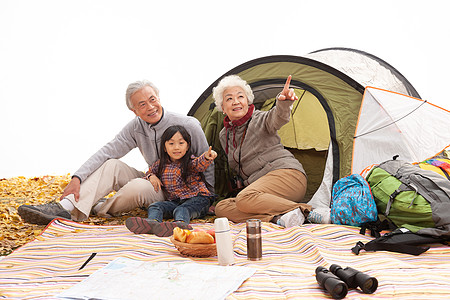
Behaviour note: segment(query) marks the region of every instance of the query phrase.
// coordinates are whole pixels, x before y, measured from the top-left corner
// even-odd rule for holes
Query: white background
[[[136,80],[149,79],[159,87],[161,100],[165,109],[185,114],[205,89],[225,72],[249,60],[268,55],[293,55],[302,56],[313,51],[330,47],[348,47],[368,52],[388,62],[407,78],[424,99],[450,110],[450,98],[448,94],[450,42],[449,6],[445,0],[438,1],[398,0],[365,1],[237,0],[216,1],[84,0],[71,1],[59,0],[0,0],[0,179],[18,176],[62,175],[75,172],[93,153],[110,140],[135,115],[126,108],[124,94],[128,84]],[[136,149],[123,159],[131,165],[142,170],[148,168]]]

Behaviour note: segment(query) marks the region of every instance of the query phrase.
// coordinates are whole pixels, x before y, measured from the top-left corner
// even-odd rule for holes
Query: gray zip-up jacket
[[[199,121],[193,117],[170,112],[164,110],[162,118],[158,123],[153,125],[149,124],[138,117],[135,118],[131,121],[117,134],[115,138],[104,146],[88,159],[74,174],[83,181],[109,159],[118,159],[124,156],[134,148],[138,147],[148,165],[146,169],[143,165],[143,170],[147,170],[159,157],[161,136],[167,127],[174,125],[180,125],[184,126],[191,136],[192,151],[195,156],[199,156],[209,149],[207,141]],[[214,166],[212,163],[204,173],[207,183],[214,188]]]
[[[240,156],[241,171],[239,174],[244,180],[245,185],[250,184],[271,171],[279,169],[297,169],[306,175],[303,167],[290,151],[285,149],[277,132],[282,126],[289,122],[292,105],[292,101],[277,101],[277,105],[268,111],[263,111],[255,110],[249,120],[244,124],[233,129],[228,128],[228,162],[231,169],[238,175],[239,164],[239,152]],[[222,147],[226,150],[227,129],[223,128],[220,133],[220,140]],[[242,142],[242,137],[247,127],[247,131]]]

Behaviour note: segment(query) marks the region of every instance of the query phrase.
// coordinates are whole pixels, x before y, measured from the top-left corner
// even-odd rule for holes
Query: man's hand
[[[293,101],[298,100],[298,97],[296,96],[293,88],[289,88],[290,82],[292,77],[293,76],[289,75],[284,86],[283,90],[278,95],[277,100],[282,101],[289,100]]]
[[[80,179],[77,177],[73,177],[69,183],[64,190],[62,196],[60,197],[60,201],[61,200],[70,194],[74,194],[75,201],[78,202],[79,200],[80,185],[81,185]]]
[[[212,151],[212,146],[210,146],[208,150],[208,151],[205,152],[205,158],[208,160],[213,160],[217,157],[217,153],[213,150]]]

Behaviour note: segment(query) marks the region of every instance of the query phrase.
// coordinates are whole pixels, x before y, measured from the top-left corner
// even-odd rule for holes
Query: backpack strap
[[[382,250],[387,251],[408,254],[415,255],[419,255],[427,251],[430,247],[424,247],[407,245],[403,244],[393,244],[385,243],[374,240],[366,244],[364,244],[360,241],[351,249],[354,254],[358,255],[361,250],[372,251],[378,251]]]
[[[427,251],[431,247],[427,246],[419,246],[417,245],[436,243],[442,243],[447,239],[443,238],[438,238],[431,236],[421,235],[413,233],[407,229],[403,228],[399,228],[365,244],[360,241],[351,249],[354,254],[358,255],[361,250],[372,251],[376,251],[383,250],[393,252],[415,255],[419,255]]]
[[[370,235],[373,237],[377,238],[381,237],[381,231],[386,230],[387,230],[391,231],[396,229],[398,227],[389,220],[390,219],[385,218],[382,222],[379,217],[378,217],[376,221],[372,222],[368,222],[364,223],[361,225],[360,234],[365,235],[366,231],[366,230],[370,230]]]
[[[386,209],[384,215],[387,216],[389,215],[391,206],[395,199],[397,195],[404,191],[409,191],[411,190],[408,186],[403,183],[402,183],[397,190],[394,191],[389,197],[388,204],[387,202]]]

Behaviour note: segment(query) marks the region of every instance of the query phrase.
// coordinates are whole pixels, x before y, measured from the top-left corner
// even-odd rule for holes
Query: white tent
[[[366,87],[363,97],[353,142],[351,174],[364,174],[372,166],[390,159],[397,155],[402,160],[412,163],[418,163],[434,156],[450,147],[450,112],[427,101],[387,90],[371,87]],[[329,207],[332,195],[333,179],[333,170],[332,143],[330,145],[322,182],[317,191],[309,202],[314,207]]]
[[[450,112],[426,101],[397,93],[367,86],[364,94],[359,116],[353,145],[352,174],[359,173],[366,167],[391,159],[394,155],[398,155],[399,159],[413,163],[423,161],[441,152],[450,145]]]
[[[411,84],[398,70],[388,63],[378,57],[363,51],[355,49],[336,47],[318,50],[310,53],[304,56],[324,63],[340,71],[360,83],[363,87],[372,86],[381,88],[418,98],[422,98]]]

